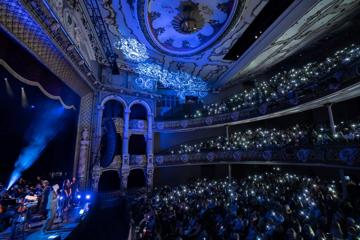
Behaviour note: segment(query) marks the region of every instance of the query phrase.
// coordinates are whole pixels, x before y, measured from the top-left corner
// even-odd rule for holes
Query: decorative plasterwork
[[[66,109],[71,109],[75,110],[76,109],[74,105],[68,105],[64,103],[63,99],[59,96],[57,96],[53,95],[46,90],[39,82],[33,81],[30,80],[23,77],[19,74],[13,69],[2,59],[0,59],[0,65],[4,67],[11,75],[23,83],[28,85],[37,87],[43,94],[49,98],[60,102],[62,106]]]
[[[238,2],[237,0],[214,0],[210,1],[204,0],[175,0],[171,1],[165,0],[146,0],[140,2],[138,11],[142,11],[145,13],[140,15],[140,21],[144,23],[140,26],[144,26],[142,30],[147,32],[151,38],[150,43],[154,43],[155,47],[168,54],[183,55],[191,55],[204,49],[219,38],[229,25],[236,11]]]
[[[115,42],[119,40],[120,35],[125,38],[133,38],[140,42],[145,44],[148,50],[149,58],[149,62],[157,64],[170,71],[177,72],[185,72],[195,77],[208,81],[212,81],[218,79],[229,67],[231,61],[223,60],[224,56],[249,25],[259,13],[262,8],[266,5],[267,1],[257,0],[247,0],[232,1],[233,4],[237,3],[230,11],[225,10],[229,15],[233,15],[232,19],[228,17],[223,24],[217,35],[205,42],[212,47],[203,48],[199,53],[199,48],[191,53],[188,50],[185,57],[183,54],[166,54],[157,47],[146,29],[145,15],[144,8],[145,0],[134,0],[130,1],[126,0],[112,1],[107,0],[100,4],[102,15],[107,25],[109,34],[111,41]],[[127,62],[125,58],[121,58],[122,52],[118,51],[120,58],[118,59],[120,63]],[[199,34],[199,30],[193,34]]]
[[[67,1],[61,0],[49,0],[48,2],[51,9],[56,15],[64,29],[70,36],[77,48],[86,60],[89,65],[91,61],[97,60],[99,63],[103,63],[107,59],[104,59],[98,46],[96,40],[95,42],[95,37],[92,33],[91,28],[88,22],[85,17],[84,13],[79,3],[80,2],[75,1],[73,5]]]
[[[270,67],[283,60],[326,32],[342,23],[342,20],[347,17],[353,12],[359,9],[359,0],[320,0],[315,4],[295,22],[291,26],[287,28],[279,35],[264,49],[243,69],[239,68],[235,63],[234,68],[236,68],[236,73],[233,77],[229,76],[224,76],[232,79],[236,79],[249,73]]]
[[[88,84],[86,84],[80,75],[63,55],[47,34],[21,4],[19,0],[10,0],[8,1],[0,1],[0,26],[6,31],[14,37],[25,47],[31,52],[58,77],[78,94],[81,96],[87,93],[91,90]],[[71,44],[65,44],[65,42],[60,42],[60,46],[68,48],[68,54],[72,53]],[[56,24],[51,25],[56,33],[57,31]],[[84,64],[78,67],[84,69],[85,71]],[[90,76],[87,76],[87,78],[91,80]]]

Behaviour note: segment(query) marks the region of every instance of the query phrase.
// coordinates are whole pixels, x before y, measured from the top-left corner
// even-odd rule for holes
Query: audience
[[[304,65],[302,67],[294,68],[280,72],[274,75],[269,79],[258,81],[254,80],[254,87],[243,90],[220,102],[204,105],[202,109],[198,109],[191,114],[185,114],[184,118],[196,118],[237,111],[245,109],[262,108],[266,108],[266,105],[284,100],[288,101],[295,105],[298,103],[298,98],[302,92],[306,92],[306,95],[311,95],[310,92],[317,93],[321,87],[323,89],[335,90],[339,88],[342,83],[343,75],[340,69],[345,66],[359,59],[360,55],[360,46],[356,44],[351,45],[339,50],[327,58],[320,62],[311,62]],[[330,74],[334,75],[326,78]]]
[[[139,200],[133,205],[133,219],[138,227],[137,239],[255,239],[360,239],[360,212],[358,195],[354,196],[352,190],[347,197],[339,191],[340,181],[328,181],[322,180],[317,177],[308,177],[282,172],[279,168],[275,168],[271,171],[249,176],[239,181],[227,178],[226,180],[198,180],[189,184],[172,187],[167,186],[156,189],[146,197]],[[346,184],[358,190],[360,185],[349,180]]]
[[[172,154],[185,154],[201,152],[214,151],[244,150],[270,148],[279,148],[288,145],[296,146],[298,145],[313,144],[317,145],[333,143],[360,143],[360,122],[339,122],[341,123],[335,126],[336,133],[334,136],[329,127],[312,127],[296,125],[292,127],[283,129],[272,128],[270,129],[260,128],[243,130],[237,131],[231,134],[228,139],[224,136],[220,136],[202,141],[197,143],[189,144],[183,144],[168,151]]]

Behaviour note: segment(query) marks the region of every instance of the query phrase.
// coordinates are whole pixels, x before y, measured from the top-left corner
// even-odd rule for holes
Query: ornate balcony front
[[[130,168],[135,167],[144,167],[146,164],[146,155],[130,155]]]
[[[360,168],[360,145],[333,146],[323,145],[325,146],[296,147],[292,147],[276,149],[254,150],[242,151],[244,150],[232,151],[204,152],[199,153],[183,154],[155,155],[155,167],[159,167],[180,165],[219,164],[280,164],[311,165],[327,165],[340,166],[350,168]]]
[[[129,122],[129,129],[133,131],[139,132],[143,132],[147,130],[148,126],[147,122],[146,120],[132,119]]]

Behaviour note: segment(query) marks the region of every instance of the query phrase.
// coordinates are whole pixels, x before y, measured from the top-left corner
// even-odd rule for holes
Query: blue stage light
[[[91,197],[91,195],[89,194],[88,195],[87,193],[86,198],[88,201]]]
[[[22,149],[18,158],[15,164],[13,173],[11,175],[7,189],[9,189],[21,176],[22,172],[26,170],[32,166],[34,162],[38,159],[42,152],[46,147],[49,142],[57,135],[61,129],[60,119],[64,112],[64,108],[60,107],[56,107],[52,106],[45,106],[43,111],[39,112],[39,114],[35,117],[33,122],[30,127],[26,132],[24,138],[28,144],[27,146]]]
[[[77,199],[81,199],[81,195],[77,195]]]
[[[85,211],[83,210],[85,209],[80,209],[79,214],[79,215],[83,215]]]

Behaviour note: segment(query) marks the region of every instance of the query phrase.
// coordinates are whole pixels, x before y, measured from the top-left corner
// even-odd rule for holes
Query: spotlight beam
[[[14,169],[11,175],[7,189],[10,189],[13,184],[19,179],[24,171],[30,168],[39,157],[48,144],[61,130],[63,126],[61,118],[64,112],[64,108],[60,107],[53,108],[49,109],[50,108],[44,107],[48,109],[47,111],[39,111],[39,113],[34,119],[33,123],[27,130],[24,137],[28,144],[22,149],[18,158],[14,165]]]

